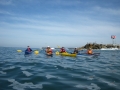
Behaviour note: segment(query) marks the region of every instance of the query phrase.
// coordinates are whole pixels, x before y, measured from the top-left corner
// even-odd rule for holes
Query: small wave
[[[42,84],[39,84],[35,85],[31,82],[22,84],[16,81],[14,80],[16,79],[8,79],[8,81],[12,83],[12,84],[8,86],[13,86],[13,89],[20,90],[26,90],[26,88],[38,89],[42,89],[43,88]]]
[[[107,84],[110,86],[115,86],[113,87],[117,86],[115,83],[115,81],[111,82],[105,80],[101,78],[100,77],[99,81]]]
[[[8,79],[9,82],[14,82],[16,80],[14,79]]]
[[[101,88],[96,85],[98,84],[91,83],[91,85],[90,86],[84,85],[85,86],[78,84],[80,85],[76,85],[75,87],[83,89],[92,90],[100,90]]]
[[[6,74],[6,72],[0,71],[1,74]]]
[[[30,69],[33,68],[29,66],[25,67],[22,66],[20,69],[23,70]]]
[[[93,76],[89,76],[91,77],[87,77],[87,80],[92,80],[96,77]]]
[[[29,76],[34,75],[32,74],[27,71],[21,71],[27,76]]]
[[[53,78],[58,78],[58,77],[51,75],[46,75],[47,80],[48,79]]]
[[[11,66],[7,68],[2,68],[2,70],[7,70],[16,68],[14,67],[16,66]]]

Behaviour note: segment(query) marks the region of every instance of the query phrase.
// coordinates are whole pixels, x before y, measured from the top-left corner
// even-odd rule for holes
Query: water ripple
[[[101,52],[100,56],[96,57],[88,57],[90,58],[84,57],[72,57],[56,56],[54,53],[53,57],[49,56],[46,56],[42,50],[39,55],[32,54],[31,56],[25,57],[24,56],[24,52],[18,53],[16,52],[17,48],[0,48],[1,52],[0,57],[1,57],[0,66],[0,89],[3,90],[41,90],[39,89],[46,90],[120,90],[120,63],[120,51],[115,51],[111,52],[107,51],[99,51],[99,50],[96,52]],[[21,48],[22,51],[26,50],[23,48]]]

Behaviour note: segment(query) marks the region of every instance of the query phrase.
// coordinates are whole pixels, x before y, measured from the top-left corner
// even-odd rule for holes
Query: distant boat
[[[117,48],[102,48],[99,50],[120,50]]]

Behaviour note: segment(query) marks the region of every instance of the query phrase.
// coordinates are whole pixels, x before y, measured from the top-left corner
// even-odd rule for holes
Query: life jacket
[[[78,53],[78,50],[74,50],[74,53]]]
[[[30,48],[26,49],[29,51],[27,52],[31,52]]]
[[[66,52],[65,49],[60,49],[62,50],[59,52],[63,53],[61,52]]]
[[[46,52],[50,54],[52,54],[52,49],[46,49]]]
[[[87,52],[88,54],[92,54],[92,50],[88,50]]]

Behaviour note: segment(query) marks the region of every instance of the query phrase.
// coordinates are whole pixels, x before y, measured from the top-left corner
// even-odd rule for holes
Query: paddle
[[[57,51],[54,53],[57,55],[61,54]]]
[[[38,50],[34,50],[34,54],[39,54],[39,51]]]
[[[59,51],[56,51],[55,54],[58,55],[60,54]],[[57,45],[58,49],[59,48],[61,47]]]
[[[61,47],[57,45],[58,48],[62,48]]]
[[[17,52],[22,52],[22,50],[17,50]]]

